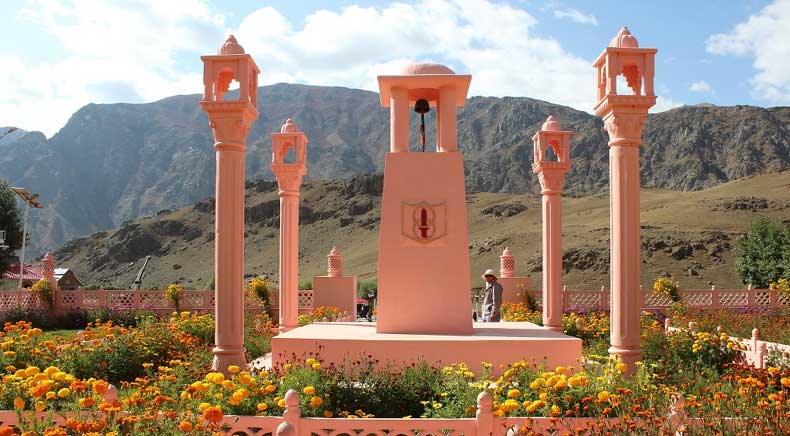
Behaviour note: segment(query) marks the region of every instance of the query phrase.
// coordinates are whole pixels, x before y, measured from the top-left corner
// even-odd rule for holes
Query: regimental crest
[[[447,235],[447,210],[446,203],[430,204],[426,202],[422,202],[414,204],[402,202],[402,235],[410,240],[423,244],[427,244],[442,238]]]

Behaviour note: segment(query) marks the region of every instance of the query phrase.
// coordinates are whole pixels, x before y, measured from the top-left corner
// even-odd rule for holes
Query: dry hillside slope
[[[712,282],[721,288],[742,286],[733,268],[734,243],[755,215],[762,214],[790,223],[790,170],[744,178],[701,191],[688,192],[648,189],[642,190],[642,283],[647,287],[657,275],[667,273],[677,276],[684,287],[707,287]],[[59,265],[73,268],[84,282],[124,288],[130,286],[146,255],[153,255],[142,286],[155,288],[177,280],[192,288],[204,288],[213,275],[213,199],[205,199],[194,206],[131,221],[120,228],[71,241],[55,254]],[[300,269],[302,282],[325,272],[327,254],[334,244],[345,254],[345,273],[374,279],[376,272],[381,175],[370,175],[347,180],[306,182],[302,190],[300,242]],[[468,197],[470,233],[470,249],[473,285],[479,284],[479,273],[486,268],[498,268],[498,255],[508,245],[517,257],[517,272],[533,276],[535,287],[540,283],[540,196],[532,194],[470,193]],[[590,289],[608,285],[609,253],[609,230],[608,195],[599,195],[564,199],[564,238],[565,282],[569,287]],[[276,278],[277,268],[279,206],[275,182],[257,181],[247,183],[247,203],[246,271],[248,276],[262,274]]]

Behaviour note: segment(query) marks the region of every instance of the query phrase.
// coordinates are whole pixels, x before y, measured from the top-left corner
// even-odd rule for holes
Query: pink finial
[[[290,118],[282,125],[280,133],[297,133],[300,131],[299,130],[295,122]]]
[[[339,250],[337,248],[333,246],[333,247],[330,252],[330,255],[336,256],[341,254]]]
[[[512,254],[511,249],[510,251],[509,247],[505,247],[505,249],[503,251],[503,255],[506,256],[511,256]]]
[[[559,122],[551,115],[549,115],[546,121],[542,124],[541,129],[541,130],[546,131],[561,131],[561,127]]]
[[[245,52],[242,46],[238,44],[237,40],[233,35],[229,35],[227,39],[219,49],[218,51],[218,55],[237,55],[244,54]]]
[[[623,26],[618,33],[611,41],[609,46],[616,48],[638,48],[638,44],[637,40],[630,32],[627,27]]]

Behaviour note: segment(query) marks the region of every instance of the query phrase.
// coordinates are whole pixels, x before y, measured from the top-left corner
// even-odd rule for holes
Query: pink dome
[[[218,55],[235,55],[244,54],[245,52],[242,46],[238,44],[236,38],[231,34],[219,49],[218,51]]]
[[[282,125],[280,133],[298,133],[299,131],[297,126],[293,120],[289,118],[286,122]]]
[[[623,27],[618,33],[611,41],[609,46],[616,48],[638,48],[638,44],[637,39],[633,36],[631,34],[627,27]]]
[[[551,115],[550,115],[545,122],[541,125],[541,130],[546,131],[561,131],[561,127],[559,122]]]
[[[451,69],[443,65],[434,63],[414,63],[405,66],[400,72],[401,75],[416,75],[439,74],[447,75],[448,74],[456,74]]]

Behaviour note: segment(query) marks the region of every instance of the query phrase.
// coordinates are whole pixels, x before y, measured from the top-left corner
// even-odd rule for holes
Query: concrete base
[[[333,362],[338,365],[366,357],[370,360],[378,361],[380,366],[392,365],[405,366],[422,360],[437,364],[466,363],[475,374],[481,370],[481,362],[492,362],[494,375],[498,375],[503,371],[500,367],[523,359],[541,364],[546,359],[547,367],[553,368],[558,365],[580,367],[582,344],[580,339],[548,330],[531,323],[502,322],[498,323],[474,323],[472,335],[433,335],[377,333],[375,323],[314,323],[274,337],[272,341],[272,363],[275,368],[295,359],[303,360],[309,357],[319,358],[326,365]]]

